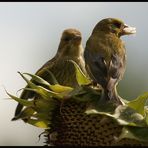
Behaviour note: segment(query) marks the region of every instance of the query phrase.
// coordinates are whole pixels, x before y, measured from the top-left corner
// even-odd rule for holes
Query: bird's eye
[[[67,41],[66,42],[71,40],[71,39],[67,37],[63,39],[65,40],[63,41]]]
[[[116,22],[115,24],[114,22],[114,26],[118,28],[121,28],[121,23]]]

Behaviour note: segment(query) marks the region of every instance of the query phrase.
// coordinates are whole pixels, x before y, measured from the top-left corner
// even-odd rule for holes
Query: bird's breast
[[[59,60],[58,64],[55,65],[51,70],[59,83],[62,85],[68,86],[72,86],[72,87],[77,85],[76,77],[75,75],[75,71],[74,67],[72,63],[64,59],[60,61]]]
[[[125,50],[124,45],[121,39],[110,35],[99,36],[99,35],[97,36],[93,36],[91,37],[89,42],[87,46],[88,46],[88,48],[92,54],[96,55],[97,54],[101,55],[106,58],[107,61],[111,58],[113,54],[119,54],[117,55],[121,56],[125,54]]]

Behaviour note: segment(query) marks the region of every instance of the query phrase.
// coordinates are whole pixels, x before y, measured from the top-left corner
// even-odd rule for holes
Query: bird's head
[[[131,27],[125,24],[122,20],[114,18],[108,18],[101,20],[95,27],[93,31],[93,33],[100,31],[102,31],[108,33],[113,33],[117,35],[119,37],[124,35],[128,35],[136,33],[136,29],[135,27]]]
[[[61,39],[61,41],[66,44],[74,44],[78,45],[81,44],[82,36],[81,37],[81,32],[79,30],[75,29],[66,29],[65,31],[64,29]]]
[[[63,31],[59,47],[58,52],[65,54],[63,55],[73,56],[78,54],[83,51],[79,51],[83,49],[82,48],[78,48],[82,46],[82,36],[80,31],[79,30],[70,28],[71,29],[67,29]]]

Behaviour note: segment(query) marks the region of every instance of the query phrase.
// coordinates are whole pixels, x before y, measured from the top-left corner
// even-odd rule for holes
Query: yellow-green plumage
[[[122,41],[120,38],[123,35],[135,33],[134,31],[132,32],[129,28],[129,27],[124,24],[121,20],[113,18],[106,18],[97,23],[97,24],[94,28],[91,35],[88,40],[87,40],[85,49],[84,54],[86,64],[86,68],[88,73],[93,80],[95,82],[101,85],[104,90],[104,92],[102,95],[102,99],[103,101],[108,100],[119,102],[116,104],[122,104],[116,91],[116,86],[118,83],[122,78],[125,70],[126,62],[126,50]]]

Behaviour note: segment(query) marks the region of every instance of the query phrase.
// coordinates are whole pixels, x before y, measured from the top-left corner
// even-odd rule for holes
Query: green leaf
[[[58,84],[52,85],[49,84],[48,86],[54,90],[55,92],[55,90],[59,91],[63,91],[61,90],[65,91],[64,93],[60,93],[54,92],[41,86],[37,85],[36,85],[27,79],[24,75],[19,72],[19,73],[28,84],[30,88],[24,88],[27,90],[33,91],[39,94],[45,99],[47,99],[51,97],[62,98],[65,94],[65,92],[68,92],[72,90],[72,88],[70,87],[63,86]],[[35,78],[34,76],[34,80],[36,77],[36,81],[37,79],[40,80],[36,76]],[[41,78],[40,81],[41,83]],[[44,81],[43,83],[45,83]]]
[[[10,97],[24,106],[32,106],[33,105],[33,101],[30,101],[22,99],[12,95],[7,92],[6,92]]]
[[[89,86],[83,85],[81,86],[79,86],[74,89],[70,92],[68,94],[66,97],[68,98],[72,98],[78,101],[83,102],[89,102],[87,101],[93,102],[91,101],[96,102],[94,101],[99,100],[101,94],[100,91],[97,90],[97,91]]]
[[[45,114],[41,113],[35,113],[37,114],[33,114],[32,117],[36,117],[35,118],[42,121],[43,119],[43,121],[46,120],[51,121],[51,115],[46,113],[47,114],[43,113]]]
[[[120,140],[124,138],[134,139],[139,141],[148,142],[148,128],[144,127],[133,127],[125,126],[127,127],[123,127],[121,135],[120,135],[118,140]]]
[[[37,87],[37,86],[25,77],[22,73],[18,72],[21,76],[27,83],[29,86],[30,87],[34,89]]]
[[[62,96],[63,98],[62,93],[57,93],[49,90],[41,86],[37,86],[37,93],[41,95],[43,98],[48,100],[49,98],[53,97],[58,98],[62,98]]]
[[[36,99],[34,102],[34,108],[38,113],[42,113],[47,114],[50,112],[52,112],[55,108],[56,106],[57,108],[58,104],[57,100],[55,100],[51,98],[49,100],[41,99]]]
[[[21,119],[30,118],[33,114],[35,111],[32,107],[27,107],[22,111],[21,112],[18,116],[17,116],[12,119],[14,120]]]
[[[40,77],[39,76],[27,73],[22,73],[28,75],[32,77],[32,80],[36,81],[37,83],[42,84],[49,87],[52,91],[60,93],[60,92],[69,91],[73,90],[74,89],[68,86],[63,86],[59,84],[56,84],[52,85]]]
[[[145,115],[144,108],[146,102],[148,98],[148,92],[147,92],[143,94],[134,100],[131,101],[127,103],[128,106],[134,109],[139,113],[144,116]]]
[[[65,92],[69,92],[73,90],[73,88],[68,86],[63,86],[59,84],[54,84],[56,85],[50,85],[49,88],[53,91],[58,93]]]
[[[82,86],[79,86],[77,87],[70,92],[68,93],[67,97],[70,97],[68,98],[72,97],[82,95],[87,93],[86,90],[84,90]]]
[[[25,88],[25,90],[28,90],[36,92],[38,94],[44,99],[48,100],[53,97],[58,98],[62,98],[62,93],[56,93],[45,88],[41,86],[36,86],[36,88],[35,89],[29,88]]]
[[[76,74],[76,78],[79,85],[86,85],[91,83],[91,82],[85,75],[80,68],[77,63],[72,60],[68,60],[73,63],[75,68]]]
[[[34,119],[29,119],[28,118],[27,123],[40,128],[48,128],[48,126],[49,122],[45,120],[43,121],[44,120]]]
[[[32,81],[35,81],[40,84],[44,84],[45,86],[49,86],[50,84],[42,78],[36,75],[35,75],[28,73],[22,73],[28,75],[32,77]]]

